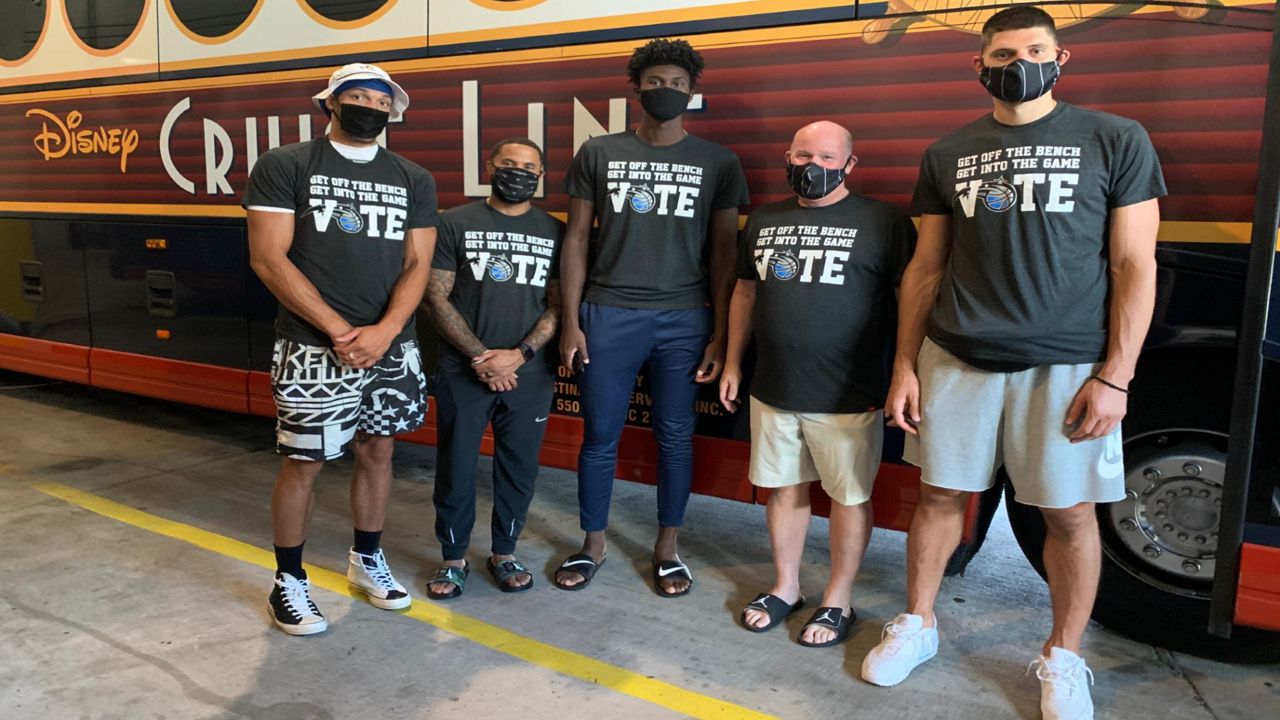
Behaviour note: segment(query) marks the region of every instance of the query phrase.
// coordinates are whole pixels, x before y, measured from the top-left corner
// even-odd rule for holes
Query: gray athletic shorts
[[[908,435],[903,459],[922,468],[922,481],[934,487],[979,492],[992,486],[997,468],[1004,464],[1020,503],[1047,508],[1066,508],[1082,502],[1115,502],[1125,497],[1121,428],[1103,438],[1074,444],[1069,441],[1071,430],[1065,423],[1066,412],[1080,387],[1098,368],[1097,364],[1045,365],[1014,373],[987,372],[971,367],[926,338],[917,361],[921,398],[920,438]]]
[[[338,359],[332,348],[306,345],[278,337],[274,347],[272,384],[277,413],[277,452],[293,459],[319,461],[338,459],[347,452],[357,432],[373,436],[390,436],[415,430],[423,424],[427,408],[427,387],[417,343],[413,340],[395,341],[375,366],[364,369],[353,368]]]

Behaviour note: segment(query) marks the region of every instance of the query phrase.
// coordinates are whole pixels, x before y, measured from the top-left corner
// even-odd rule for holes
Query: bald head
[[[805,150],[816,159],[828,153],[838,156],[840,166],[852,155],[853,141],[851,133],[841,125],[830,121],[823,120],[806,125],[795,133],[790,150],[794,156],[798,150]]]

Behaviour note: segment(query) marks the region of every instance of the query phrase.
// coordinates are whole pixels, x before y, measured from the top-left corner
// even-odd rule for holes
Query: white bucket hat
[[[390,78],[386,72],[376,65],[361,63],[351,63],[334,71],[330,77],[328,87],[312,97],[318,108],[325,111],[325,100],[329,97],[343,84],[352,80],[368,79],[379,80],[388,84],[393,91],[392,106],[389,115],[389,121],[399,121],[409,105],[409,97],[402,87]]]

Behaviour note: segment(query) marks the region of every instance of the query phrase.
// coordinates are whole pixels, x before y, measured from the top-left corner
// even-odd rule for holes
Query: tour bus
[[[971,65],[983,21],[1010,2],[795,0],[593,0],[0,0],[0,368],[234,412],[274,415],[268,379],[275,302],[249,269],[241,194],[257,157],[270,148],[323,135],[328,120],[309,100],[336,66],[357,60],[381,64],[408,90],[413,105],[379,141],[432,171],[445,209],[488,195],[482,168],[487,147],[504,136],[529,136],[546,149],[549,167],[536,202],[562,217],[568,201],[559,189],[572,156],[587,138],[633,127],[639,111],[624,69],[631,50],[652,36],[684,36],[703,53],[708,67],[686,115],[688,131],[731,147],[743,161],[754,207],[789,195],[782,158],[794,130],[815,119],[833,119],[852,130],[859,162],[848,180],[854,190],[907,208],[925,146],[991,109]],[[1061,44],[1074,52],[1055,91],[1061,100],[1137,119],[1148,129],[1162,162],[1170,196],[1161,201],[1158,302],[1124,422],[1127,498],[1099,508],[1106,558],[1095,618],[1120,633],[1168,648],[1235,660],[1280,660],[1280,431],[1270,416],[1280,321],[1266,325],[1275,232],[1254,243],[1253,277],[1246,284],[1255,201],[1278,190],[1258,191],[1266,93],[1275,5],[1237,0],[1163,3],[1042,3],[1059,23]],[[766,500],[747,483],[746,419],[723,410],[707,387],[698,401],[695,492],[745,502]],[[918,472],[900,461],[901,434],[890,433],[874,497],[876,525],[905,531],[918,495]],[[542,459],[544,465],[573,469],[582,432],[575,378],[561,371]],[[655,471],[647,388],[639,379],[620,451],[619,477],[652,483]],[[1014,495],[1002,476],[993,491],[974,498],[952,574],[972,560],[1000,501]],[[1037,511],[1006,502],[1017,539],[1038,571],[1044,533]],[[408,440],[433,443],[431,416]],[[437,341],[418,319],[429,361]]]

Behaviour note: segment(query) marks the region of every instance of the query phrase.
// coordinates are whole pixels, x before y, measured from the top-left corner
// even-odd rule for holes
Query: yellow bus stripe
[[[245,217],[244,209],[234,205],[190,204],[164,204],[25,202],[12,202],[0,201],[0,212],[67,214],[86,214],[241,218]],[[1209,243],[1246,244],[1250,242],[1252,223],[1238,222],[1187,221],[1161,221],[1158,237],[1159,242],[1176,243]],[[551,212],[553,216],[567,221],[567,214],[563,212]],[[746,214],[739,218],[739,228],[745,227]]]
[[[440,605],[419,601],[401,614],[537,666],[608,688],[620,693],[696,718],[717,719],[768,720],[771,716],[709,696],[701,694],[583,655],[526,637],[502,628],[447,609]],[[147,513],[59,483],[45,481],[32,484],[33,489],[84,509],[143,530],[184,542],[221,555],[270,570],[275,570],[274,555],[268,551],[231,538]],[[306,568],[312,585],[348,597],[361,597],[351,591],[344,575],[308,564]]]
[[[235,205],[167,204],[94,203],[54,202],[10,202],[0,201],[0,212],[68,214],[145,215],[170,215],[196,217],[219,217],[244,218],[246,213],[242,207]]]

